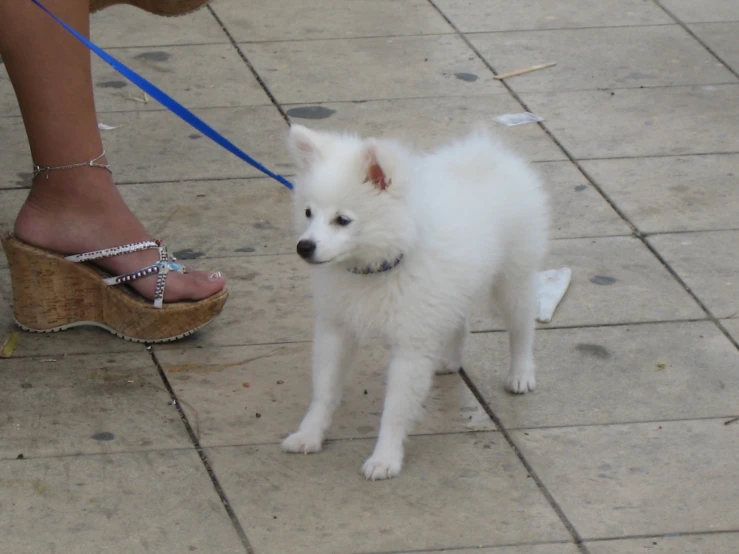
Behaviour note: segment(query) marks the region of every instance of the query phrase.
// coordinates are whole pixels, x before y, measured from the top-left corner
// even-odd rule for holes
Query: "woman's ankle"
[[[15,223],[15,232],[18,238],[35,245],[68,254],[77,253],[86,248],[106,248],[126,242],[136,242],[150,237],[144,228],[125,203],[109,175],[104,170],[84,168],[85,172],[71,169],[66,175],[49,175],[48,179],[42,174],[37,176],[27,199],[20,211]]]

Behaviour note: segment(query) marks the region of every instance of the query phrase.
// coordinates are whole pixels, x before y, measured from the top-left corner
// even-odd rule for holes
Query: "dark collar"
[[[349,273],[364,275],[386,272],[395,268],[402,260],[404,256],[401,254],[392,262],[385,260],[378,266],[369,265],[362,267],[358,267],[356,266],[348,269]]]

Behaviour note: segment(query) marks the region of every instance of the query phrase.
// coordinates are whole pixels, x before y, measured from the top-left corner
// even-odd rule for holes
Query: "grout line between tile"
[[[662,4],[661,0],[653,0],[654,4],[662,10],[680,26],[695,40],[704,48],[738,79],[739,77],[739,73],[720,56],[699,37],[697,35],[693,30],[688,27],[688,25],[681,20]]]
[[[636,535],[628,535],[611,537],[590,538],[585,540],[589,543],[594,542],[605,542],[640,539],[653,539],[657,538],[661,539],[668,538],[674,538],[686,536],[702,536],[711,535],[734,534],[739,533],[739,529],[731,529],[727,530],[690,531],[687,532],[679,531],[671,533]]]
[[[644,156],[624,156],[604,157],[578,158],[579,162],[598,161],[625,160],[663,158],[677,158],[697,156],[713,156],[734,155],[739,154],[737,151],[728,151],[726,152],[713,152],[695,153],[673,154],[652,154]]]
[[[112,450],[105,452],[78,452],[59,454],[50,454],[28,455],[24,454],[23,458],[11,457],[10,458],[0,457],[0,463],[7,462],[16,462],[21,463],[25,461],[40,459],[54,459],[81,458],[105,456],[133,455],[150,453],[173,452],[191,452],[192,446],[187,447],[152,448],[148,449]]]
[[[540,542],[526,542],[482,545],[468,546],[436,547],[421,549],[384,551],[360,552],[355,552],[350,554],[432,554],[444,552],[457,552],[478,551],[483,548],[498,549],[513,547],[529,546],[564,545],[572,544],[572,541],[542,541]]]
[[[300,102],[294,101],[278,102],[254,68],[250,66],[255,78],[273,103],[267,104],[233,104],[198,106],[189,108],[195,112],[209,110],[233,110],[272,107],[276,107],[284,118],[289,117],[284,114],[284,106],[296,106],[334,104],[358,104],[372,102],[390,102],[408,100],[418,100],[442,98],[468,98],[472,99],[490,96],[506,95],[509,91],[494,91],[476,94],[472,93],[449,94],[440,96],[436,95],[377,97],[371,97],[355,99],[310,99]],[[627,87],[562,88],[530,90],[521,91],[522,94],[550,94],[594,92],[651,90],[708,87],[737,87],[738,81],[729,82],[691,83],[668,85],[643,85]],[[161,107],[152,107],[145,109],[132,108],[128,109],[116,109],[97,112],[100,117],[106,114],[127,114],[132,113],[137,115],[167,112],[167,108]],[[20,119],[20,113],[0,114],[0,120],[7,119]],[[643,156],[646,157],[679,157],[681,154],[671,155]],[[244,62],[250,64],[245,55],[241,54]]]
[[[583,543],[581,536],[567,516],[562,508],[551,493],[547,488],[530,463],[526,458],[518,447],[510,432],[509,432],[484,398],[464,369],[460,369],[460,374],[463,380],[487,414],[496,425],[507,442],[512,449],[519,460],[536,484],[538,488],[571,536],[575,544],[579,549],[582,554],[589,554],[588,550]]]
[[[177,410],[181,420],[200,459],[214,487],[215,491],[219,497],[230,520],[247,554],[255,554],[243,527],[231,505],[229,500],[210,462],[206,452],[201,445],[199,439],[180,403],[174,390],[168,380],[164,370],[151,346],[147,345],[147,349],[158,372],[163,384],[170,396]]]
[[[420,38],[455,35],[460,32],[466,35],[501,34],[532,32],[547,32],[588,30],[634,28],[664,27],[677,26],[674,22],[659,23],[630,24],[618,25],[596,25],[576,27],[536,28],[469,31],[458,31],[454,26],[452,31],[446,32],[399,34],[373,35],[350,36],[307,37],[283,39],[237,40],[237,44],[271,44],[301,42],[317,42],[366,40],[377,39]],[[202,43],[207,45],[212,43]],[[130,48],[126,46],[121,48]]]
[[[738,415],[731,414],[722,416],[710,416],[686,418],[649,420],[640,420],[613,422],[583,423],[543,426],[520,426],[506,428],[506,431],[524,432],[529,431],[541,431],[565,429],[575,429],[597,427],[666,424],[673,423],[684,423],[708,421],[722,422],[724,424]],[[419,433],[413,433],[409,434],[409,439],[418,438],[487,434],[496,433],[504,435],[501,424],[496,424],[498,429],[486,429],[459,431],[450,431]],[[209,449],[219,449],[272,446],[276,447],[280,446],[280,441],[263,441],[259,442],[245,442],[209,444],[202,447]],[[326,445],[350,442],[377,442],[378,434],[368,435],[369,436],[332,438],[326,439],[324,443]],[[60,456],[43,456],[47,457],[62,457]]]
[[[546,331],[601,328],[620,327],[629,327],[645,325],[664,325],[684,323],[711,322],[708,318],[696,319],[687,319],[660,320],[633,322],[609,323],[569,325],[542,327],[537,328],[536,331]],[[213,349],[218,348],[232,348],[249,347],[312,344],[312,339],[303,339],[301,340],[296,340],[272,342],[244,343],[211,344],[187,346],[181,346],[178,350],[191,350],[203,348]],[[470,331],[470,334],[494,334],[505,333],[506,329],[480,329]],[[234,259],[232,258],[210,258],[211,260],[216,259]],[[39,356],[20,356],[26,358],[37,357]],[[724,319],[731,320],[731,318],[725,318]]]
[[[684,234],[703,233],[715,233],[732,232],[739,231],[739,227],[735,228],[727,228],[707,229],[685,230],[670,230],[649,232],[645,232],[644,235],[646,237],[650,237],[666,235]]]
[[[706,318],[690,318],[688,319],[658,320],[648,321],[609,323],[551,326],[537,328],[537,332],[545,331],[607,328],[618,327],[630,327],[646,325],[671,325],[685,323],[711,322]],[[187,345],[184,339],[175,343],[179,348],[168,348],[167,351],[181,350],[186,351],[206,348],[211,349],[226,348],[256,347],[312,344],[313,340],[309,339],[271,342],[221,344]],[[13,355],[13,359],[31,359],[42,358],[102,355],[102,352],[51,352],[44,354]],[[470,334],[496,334],[505,333],[506,329],[479,329],[470,331]],[[129,354],[132,350],[106,350],[104,354]],[[293,254],[260,254],[251,256],[244,256],[244,258],[271,256],[284,256]],[[224,259],[231,259],[235,257],[216,257],[209,260]],[[726,318],[721,318],[721,320],[731,321],[735,320],[733,316]],[[7,267],[0,265],[0,270],[6,270]]]
[[[709,322],[709,318],[690,318],[686,319],[656,320],[647,321],[627,322],[605,323],[562,325],[549,325],[545,327],[537,327],[535,331],[548,331],[574,329],[609,328],[612,327],[625,327],[647,325],[685,323],[704,322]],[[470,331],[471,334],[504,333],[506,329],[496,329],[479,329]]]
[[[633,234],[653,255],[705,313],[708,317],[732,344],[739,351],[739,341],[732,336],[719,320],[690,288],[687,284],[650,243],[639,229],[617,205],[614,201],[547,126],[545,121],[536,123],[552,140],[562,152],[574,165],[593,187],[600,193],[603,198],[632,230]],[[456,29],[462,39],[481,61],[493,74],[497,74],[496,70],[482,55],[466,36],[460,32],[456,27],[436,5],[433,0],[427,1]],[[524,110],[531,111],[528,105],[506,80],[501,80],[503,85]]]
[[[272,44],[302,42],[321,42],[348,41],[361,40],[411,38],[418,38],[450,36],[457,35],[454,31],[447,32],[406,34],[386,35],[373,35],[363,36],[341,37],[327,37],[305,38],[286,39],[278,40],[273,39],[255,40],[242,40],[234,41],[238,44]]]
[[[257,81],[276,109],[278,110],[282,117],[289,126],[290,122],[288,117],[283,109],[264,81],[255,69],[242,50],[226,26],[217,14],[211,5],[208,5],[206,9],[209,11],[211,15],[219,25],[238,54],[247,66]]]
[[[146,181],[125,181],[117,182],[116,185],[138,185],[161,184],[197,183],[206,182],[238,181],[245,180],[268,180],[271,184],[272,180],[268,176],[259,174],[261,175],[254,175],[226,177],[213,177],[195,178],[173,179],[166,179]],[[286,177],[294,177],[293,173],[282,174]]]
[[[709,416],[678,419],[641,420],[599,423],[593,423],[541,426],[511,427],[507,430],[517,432],[579,428],[674,423],[701,421],[724,421],[732,419],[736,415],[728,415],[724,416]],[[193,445],[185,447],[151,448],[133,449],[103,452],[79,452],[60,454],[25,455],[21,460],[16,457],[0,457],[0,463],[9,462],[20,462],[37,459],[57,459],[107,456],[130,455],[163,452],[184,452],[193,450]],[[471,435],[497,433],[502,435],[500,428],[475,430],[420,433],[413,433],[408,436],[411,438],[462,435]],[[250,447],[279,446],[280,441],[265,441],[259,442],[227,443],[200,445],[201,449],[208,449],[212,450],[234,448]],[[377,435],[370,436],[335,438],[326,439],[325,444],[361,441],[377,441]],[[174,406],[179,407],[179,400]]]
[[[198,106],[190,109],[194,111],[262,108],[269,107],[277,107],[282,114],[282,107],[295,106],[335,104],[358,104],[372,102],[391,102],[409,100],[422,100],[444,98],[470,98],[475,99],[495,96],[512,94],[510,90],[501,90],[479,94],[429,95],[355,99],[331,99],[279,102],[275,99],[270,103],[210,106]],[[569,89],[535,90],[521,91],[525,94],[545,94],[591,92],[620,91],[686,88],[711,86],[716,87],[736,87],[739,83],[735,82],[707,83],[639,86],[625,87],[604,87]],[[727,152],[716,152],[673,154],[655,154],[644,156],[619,156],[599,158],[579,158],[584,161],[606,159],[622,159],[664,157],[680,157],[704,155],[715,155],[734,154],[739,153],[734,151]],[[125,114],[129,113],[144,114],[166,112],[166,107],[153,107],[146,109],[124,109],[97,111],[98,116],[109,114]],[[0,119],[21,119],[20,112],[0,115]],[[264,89],[269,98],[274,98],[271,91]],[[262,87],[266,87],[259,76],[257,77]],[[540,160],[540,162],[547,161],[567,161],[565,160]],[[490,69],[489,64],[483,59],[484,64]]]
[[[559,425],[521,426],[509,427],[508,430],[513,431],[545,430],[579,428],[602,427],[636,425],[648,425],[666,423],[686,423],[694,421],[725,421],[737,416],[733,414],[721,416],[702,416],[686,418],[668,418],[652,420],[639,420],[625,421],[594,423],[579,423]]]
[[[484,434],[500,433],[499,429],[478,429],[480,430],[452,431],[446,431],[422,433],[412,433],[407,436],[410,438],[438,437],[449,436],[474,435]],[[272,446],[279,447],[282,441],[263,441],[261,442],[249,442],[224,444],[211,444],[204,447],[210,449],[220,449],[249,447]],[[352,442],[360,442],[369,441],[376,442],[378,438],[377,434],[358,437],[352,437],[330,438],[324,440],[324,445]]]
[[[86,352],[82,351],[62,352],[48,352],[41,354],[20,354],[16,352],[7,360],[26,359],[30,360],[37,359],[46,359],[55,358],[64,359],[68,357],[82,356],[130,354],[134,353],[139,354],[138,348],[131,349],[126,349],[127,345],[130,348],[131,343],[126,343],[121,339],[116,338],[115,343],[119,345],[119,349],[115,347],[100,351]],[[20,330],[17,326],[13,325],[12,330],[20,333],[21,339],[27,332]],[[101,329],[100,337],[111,338],[111,334]],[[4,271],[8,270],[8,266],[0,264],[0,270]]]
[[[651,23],[635,24],[613,25],[596,25],[577,27],[536,28],[524,29],[511,29],[492,31],[460,31],[467,35],[493,34],[504,33],[537,32],[572,31],[584,30],[605,29],[637,28],[652,27],[658,27],[675,26],[675,23],[665,22],[667,23]]]
[[[229,44],[228,40],[217,42],[207,42],[187,43],[175,44],[177,43],[167,44],[151,44],[142,46],[140,45],[119,45],[107,46],[103,44],[98,44],[99,47],[106,50],[118,50],[127,49],[134,50],[158,48],[171,48],[186,47],[209,46],[224,46]]]
[[[270,180],[270,178],[264,175],[240,175],[242,176],[224,177],[185,178],[181,179],[164,179],[129,181],[117,181],[115,186],[147,185],[158,184],[204,183],[208,183],[229,182],[247,180]],[[0,186],[0,191],[26,191],[30,190],[30,186],[10,186],[8,187]],[[293,173],[281,174],[287,178],[294,177]],[[567,160],[561,160],[562,163]]]

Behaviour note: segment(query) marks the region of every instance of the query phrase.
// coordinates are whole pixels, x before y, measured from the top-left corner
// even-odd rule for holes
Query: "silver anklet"
[[[51,167],[43,167],[34,163],[32,178],[34,178],[45,171],[47,180],[49,172],[55,170],[62,170],[83,167],[97,167],[105,169],[111,173],[113,172],[109,164],[95,163],[106,155],[106,153],[104,149],[101,155],[91,160],[85,162],[63,166]]]

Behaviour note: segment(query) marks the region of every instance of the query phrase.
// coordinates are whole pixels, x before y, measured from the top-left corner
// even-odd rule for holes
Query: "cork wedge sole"
[[[128,4],[136,7],[156,15],[173,17],[188,14],[196,11],[207,4],[211,0],[90,0],[89,4],[91,13],[99,11],[113,5],[122,4]]]
[[[29,245],[9,234],[0,237],[8,262],[12,282],[14,319],[20,328],[33,332],[54,332],[85,325],[101,327],[124,339],[137,342],[155,343],[172,341],[190,335],[214,319],[221,311],[228,297],[226,289],[206,299],[194,302],[165,303],[162,308],[155,308],[152,303],[125,286],[108,286],[103,281],[105,274],[97,268],[88,264],[70,262],[59,254]]]

